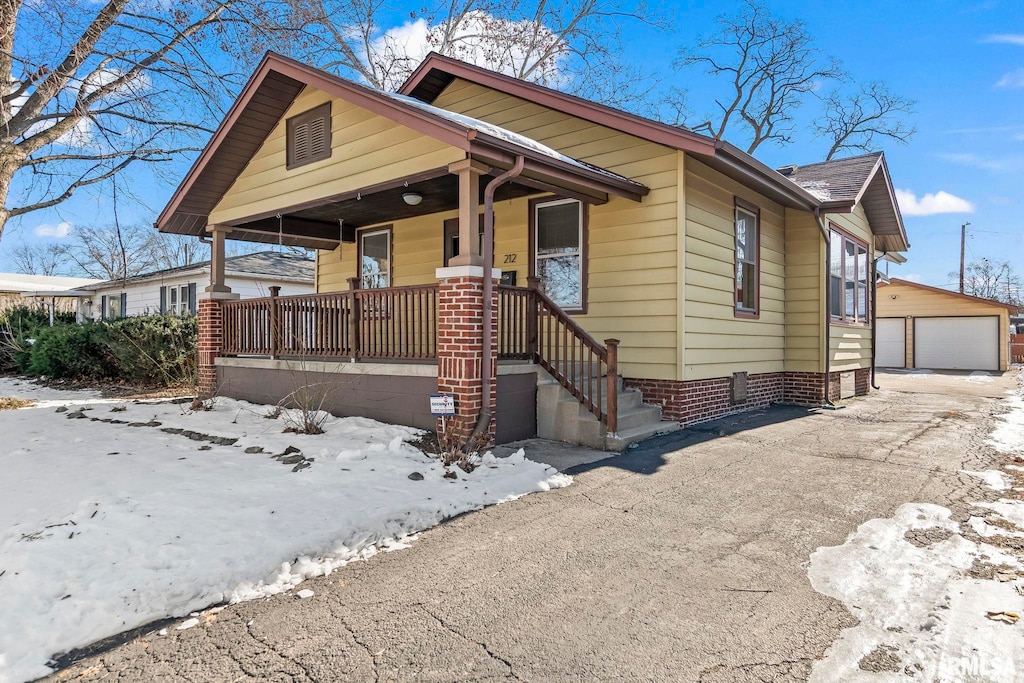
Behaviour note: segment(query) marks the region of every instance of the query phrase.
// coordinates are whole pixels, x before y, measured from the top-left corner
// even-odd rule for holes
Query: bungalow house
[[[297,369],[310,359],[346,389],[329,398],[331,410],[440,429],[427,397],[440,392],[454,397],[454,415],[443,421],[448,437],[457,441],[506,441],[534,434],[612,448],[660,431],[778,402],[814,406],[868,390],[872,358],[871,310],[876,257],[909,248],[883,155],[777,172],[729,144],[434,54],[427,57],[397,94],[381,92],[271,53],[261,64],[155,223],[162,232],[213,237],[211,283],[200,293],[201,391],[260,400],[276,400],[287,393]],[[223,252],[228,238],[317,248],[315,296],[240,301],[224,279]]]
[[[124,279],[97,281],[77,288],[79,293],[77,314],[79,321],[92,320],[109,320],[129,316],[162,313],[197,313],[197,298],[199,290],[210,280],[210,261],[205,261],[189,265],[153,271]],[[277,292],[284,295],[301,295],[314,293],[314,261],[303,256],[267,250],[225,258],[225,281],[242,299],[268,297],[273,287],[277,287]]]

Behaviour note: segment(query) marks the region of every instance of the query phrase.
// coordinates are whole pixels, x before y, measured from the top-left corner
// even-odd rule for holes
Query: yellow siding
[[[1009,310],[1003,307],[988,304],[898,283],[892,283],[878,288],[878,318],[902,318],[906,319],[906,360],[908,369],[914,367],[914,357],[913,320],[918,317],[989,316],[999,316],[999,335],[1001,340],[1009,340]],[[1008,368],[1008,343],[1000,343],[999,368],[1004,371]]]
[[[821,372],[824,329],[822,322],[824,295],[823,265],[824,259],[824,241],[814,215],[809,212],[786,209],[786,370],[793,372]]]
[[[286,170],[286,119],[332,99],[327,94],[307,87],[296,99],[210,215],[209,223],[227,223],[263,213],[280,210],[307,201],[355,190],[423,171],[441,167],[466,157],[463,151],[402,126],[384,117],[338,99],[332,101],[332,153],[331,158]]]
[[[779,372],[784,370],[786,361],[785,248],[785,214],[781,206],[715,171],[691,157],[686,161],[686,276],[685,365],[684,378],[690,380],[720,377],[739,371],[754,373]],[[734,287],[735,249],[734,200],[737,196],[759,207],[761,216],[760,273],[760,317],[755,321],[734,316]]]
[[[871,367],[871,326],[861,325],[843,325],[831,324],[830,329],[830,350],[831,354],[830,367],[831,372],[840,372]],[[866,243],[869,250],[869,259],[874,259],[873,244],[873,236],[863,208],[859,205],[849,214],[829,214],[825,217],[827,226],[830,222],[841,230]]]
[[[392,286],[401,286],[436,282],[435,270],[443,265],[444,248],[443,239],[443,226],[445,220],[459,217],[457,210],[394,221],[392,237],[393,245]],[[518,285],[525,286],[527,274],[527,198],[495,203],[495,259],[497,267],[505,271],[517,270]],[[317,292],[337,291],[349,288],[347,278],[357,276],[357,244],[344,244],[333,251],[320,251],[317,260]],[[510,255],[516,259],[512,265],[503,263],[506,255]],[[364,228],[371,231],[380,226]]]
[[[639,203],[616,197],[604,205],[590,207],[589,228],[588,314],[574,316],[597,340],[614,337],[621,341],[619,358],[623,374],[630,377],[674,379],[678,377],[678,319],[676,234],[678,229],[677,182],[680,155],[673,150],[464,81],[455,79],[433,104],[492,123],[533,138],[563,153],[616,172],[644,183],[652,191]],[[518,254],[519,282],[524,283],[529,262],[525,200],[518,222],[522,227],[520,237],[508,239],[507,248]],[[509,269],[502,261],[503,247],[496,244],[496,267]]]

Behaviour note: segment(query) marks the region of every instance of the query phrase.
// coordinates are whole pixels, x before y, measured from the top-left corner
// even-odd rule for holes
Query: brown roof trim
[[[441,55],[432,51],[410,76],[399,90],[400,94],[415,97],[429,103],[437,96],[431,97],[421,89],[417,92],[420,85],[435,69],[446,74],[495,89],[531,102],[668,147],[709,156],[715,155],[715,141],[711,138],[674,126],[638,116],[536,84],[518,79]]]
[[[897,278],[890,278],[888,285],[880,285],[880,286],[903,285],[949,296],[981,304],[997,307],[1005,308],[1015,313],[1018,311],[1018,307],[1010,304],[1007,304],[997,301],[946,290],[937,287],[926,285]]]
[[[466,152],[498,152],[499,157],[508,153],[523,156],[531,161],[531,165],[552,178],[572,177],[584,186],[593,187],[638,201],[650,191],[642,184],[599,169],[569,163],[523,146],[479,132],[475,129],[401,101],[388,95],[272,52],[268,52],[216,131],[158,217],[155,226],[163,231],[221,146],[255,94],[270,74],[277,74],[303,86],[310,86],[397,122]],[[278,121],[269,125],[268,132]]]

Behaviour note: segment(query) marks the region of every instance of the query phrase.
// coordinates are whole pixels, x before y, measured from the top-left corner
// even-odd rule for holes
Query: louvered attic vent
[[[329,158],[331,154],[331,128],[330,124],[331,110],[330,101],[312,109],[287,119],[287,168],[292,168],[324,159]]]

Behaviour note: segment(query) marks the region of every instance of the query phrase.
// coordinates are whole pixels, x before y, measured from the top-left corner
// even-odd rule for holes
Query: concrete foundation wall
[[[385,364],[308,361],[303,362],[248,358],[222,358],[217,361],[216,395],[272,405],[282,402],[289,406],[288,396],[306,384],[323,385],[325,389],[324,409],[335,415],[366,417],[389,423],[407,425],[432,431],[436,430],[436,418],[429,412],[429,396],[438,392],[436,366],[432,364]],[[502,371],[497,378],[496,441],[502,443],[536,436],[536,372],[525,370],[517,374]]]

